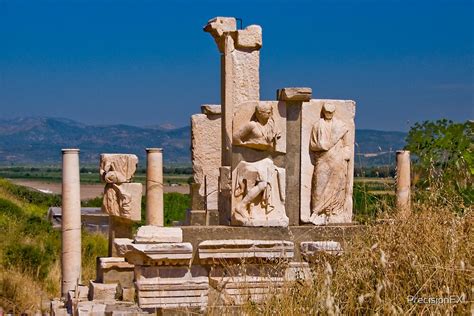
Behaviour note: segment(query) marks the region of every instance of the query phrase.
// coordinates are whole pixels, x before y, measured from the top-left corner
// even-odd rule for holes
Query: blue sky
[[[80,0],[46,1],[0,0],[0,118],[23,116],[47,116],[64,117],[92,124],[120,123],[140,126],[167,123],[182,126],[189,124],[189,115],[199,112],[200,104],[220,102],[218,51],[210,35],[201,31],[207,20],[215,16],[232,16],[243,18],[243,25],[260,24],[263,28],[263,47],[261,51],[261,99],[274,100],[276,88],[291,86],[308,86],[313,88],[313,98],[354,99],[357,103],[356,123],[358,128],[389,130],[405,130],[416,121],[445,118],[461,121],[474,118],[474,10],[472,1],[450,0],[415,1],[390,0],[258,1],[164,1]]]

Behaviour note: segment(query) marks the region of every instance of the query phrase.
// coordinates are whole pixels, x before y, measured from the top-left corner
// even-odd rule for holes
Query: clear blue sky
[[[368,0],[280,1],[276,0],[222,1],[143,1],[139,0],[53,1],[0,0],[0,118],[23,116],[47,116],[64,117],[92,124],[123,123],[133,125],[153,125],[167,123],[182,126],[189,124],[189,115],[199,112],[200,103],[220,103],[218,51],[210,35],[201,31],[207,20],[215,16],[233,16],[243,18],[243,25],[260,24],[263,28],[263,47],[261,51],[261,95],[263,100],[274,100],[276,88],[288,86],[312,86],[314,98],[354,99],[357,103],[357,127],[387,130],[405,130],[415,121],[444,118],[460,121],[474,118],[474,37],[473,1],[449,0],[414,1]]]

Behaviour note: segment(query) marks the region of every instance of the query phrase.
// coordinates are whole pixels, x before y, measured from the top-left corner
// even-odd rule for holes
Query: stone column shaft
[[[147,163],[146,186],[146,225],[164,226],[164,212],[163,189],[163,156],[161,148],[147,148]]]
[[[411,210],[411,198],[410,185],[411,187],[410,170],[410,152],[402,150],[401,151],[397,151],[396,156],[396,203],[397,209],[405,215],[409,214]]]
[[[286,179],[286,190],[285,205],[286,213],[289,219],[289,226],[297,226],[300,222],[301,194],[300,190],[301,186],[301,149],[302,111],[303,102],[310,100],[312,95],[312,88],[284,88],[277,91],[277,100],[286,102],[287,117],[286,130],[286,155],[285,159]]]
[[[63,149],[62,152],[62,259],[61,263],[62,271],[62,277],[61,292],[63,297],[67,296],[68,291],[75,289],[77,283],[81,281],[81,213],[80,190],[79,157],[79,149]]]

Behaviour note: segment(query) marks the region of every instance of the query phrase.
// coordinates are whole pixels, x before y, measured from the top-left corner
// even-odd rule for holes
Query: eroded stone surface
[[[100,154],[100,172],[101,180],[106,183],[113,183],[118,184],[123,183],[130,182],[135,173],[138,162],[138,156],[131,154]]]
[[[294,255],[294,246],[293,242],[287,241],[265,240],[253,240],[244,239],[240,240],[210,240],[204,241],[199,244],[199,259],[233,259],[256,258],[266,258],[270,259],[275,258],[292,258]]]
[[[221,105],[209,104],[203,104],[205,105],[201,105],[201,113],[207,115],[207,116],[220,115],[222,114],[222,110]]]
[[[277,98],[278,100],[287,101],[310,101],[312,96],[312,89],[307,87],[290,87],[286,88],[280,89],[277,92]]]
[[[169,227],[147,226],[141,226],[138,230],[134,239],[136,244],[151,243],[178,243],[183,242],[182,229],[178,227]]]
[[[233,180],[232,197],[232,213],[231,222],[233,225],[254,226],[288,226],[288,218],[285,212],[285,169],[276,167],[271,159],[267,158],[260,161],[254,162],[241,161],[236,167],[232,175]]]
[[[342,254],[343,249],[340,243],[336,241],[309,241],[307,242],[301,242],[300,247],[301,253],[303,257],[307,260],[312,258],[319,253],[325,253],[334,255],[338,255]]]
[[[199,186],[199,194],[205,202],[204,209],[218,210],[218,188],[219,166],[221,166],[221,119],[220,115],[216,115],[196,114],[191,117],[191,125],[192,139],[191,146],[193,169],[193,176],[194,180]]]
[[[114,301],[115,299],[117,288],[117,284],[107,284],[90,281],[89,290],[89,299],[91,300],[95,300]]]
[[[123,287],[133,287],[134,271],[134,265],[131,264],[125,261],[124,257],[98,257],[97,260],[97,265],[96,280],[100,283],[119,284]]]
[[[140,221],[141,217],[142,183],[128,183],[116,184],[110,183],[105,186],[103,200],[102,211],[110,215],[117,216],[134,221]]]
[[[137,268],[137,279],[136,284],[138,293],[138,302],[141,308],[165,308],[188,307],[198,307],[203,308],[207,306],[208,298],[209,280],[208,275],[206,270],[199,266],[185,267],[150,267],[142,266]]]
[[[262,30],[261,26],[257,25],[250,25],[244,29],[237,31],[237,37],[236,46],[240,48],[253,49],[258,49],[262,47]]]
[[[178,265],[189,264],[192,258],[193,248],[191,243],[155,243],[153,244],[134,244],[128,245],[131,249],[124,254],[126,261],[135,265]]]
[[[235,113],[233,121],[233,145],[246,147],[264,151],[275,151],[283,153],[286,152],[286,108],[283,102],[271,101],[253,101],[244,103],[239,105],[239,111]]]
[[[301,221],[318,225],[323,225],[333,223],[350,223],[352,219],[352,198],[354,155],[354,143],[355,129],[354,125],[355,107],[355,102],[340,100],[310,100],[312,101],[303,103],[302,114],[301,172]],[[323,118],[332,110],[331,118]],[[322,106],[326,106],[328,110],[324,111]]]

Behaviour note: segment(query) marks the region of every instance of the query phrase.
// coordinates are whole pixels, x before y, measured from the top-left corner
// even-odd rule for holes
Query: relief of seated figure
[[[233,144],[235,145],[247,147],[259,150],[270,151],[274,151],[275,149],[277,139],[281,136],[272,117],[273,111],[271,104],[265,103],[260,103],[255,107],[255,112],[250,121],[241,127],[233,137]]]

